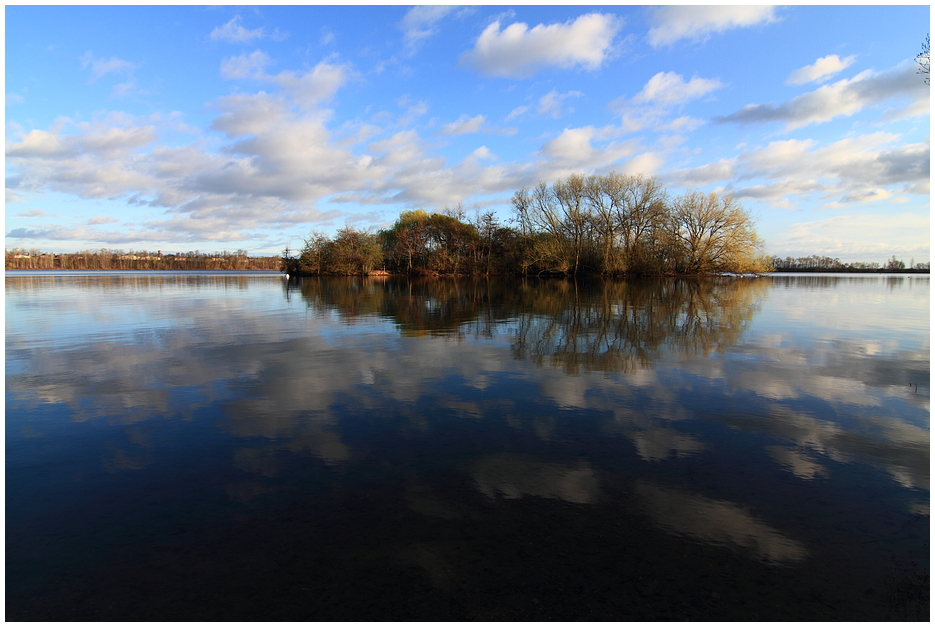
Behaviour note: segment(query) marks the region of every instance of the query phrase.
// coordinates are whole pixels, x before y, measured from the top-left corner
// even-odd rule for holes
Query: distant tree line
[[[34,249],[15,248],[5,250],[5,270],[156,270],[169,271],[240,270],[249,271],[262,270],[275,271],[281,268],[281,256],[251,257],[244,250],[216,253],[191,252],[167,254],[160,252],[111,250],[107,249],[90,250],[64,254],[47,253]]]
[[[621,275],[626,274],[701,274],[721,271],[753,272],[770,270],[768,257],[762,254],[751,216],[730,196],[693,191],[672,199],[656,178],[613,173],[602,176],[572,175],[551,185],[540,183],[535,189],[519,189],[512,198],[513,219],[505,225],[491,212],[479,212],[469,220],[460,205],[432,215],[422,210],[404,211],[394,225],[375,234],[345,226],[332,239],[320,233],[310,234],[300,251],[284,251],[283,271],[297,275],[354,275],[384,272],[421,275],[452,274],[478,275],[499,274]]]
[[[779,257],[772,257],[770,262],[775,271],[786,272],[917,272],[924,273],[930,271],[930,263],[915,263],[911,260],[908,269],[904,262],[893,256],[884,265],[875,262],[867,263],[863,262],[843,263],[839,259],[823,256],[814,255],[806,257],[787,257],[783,259]]]

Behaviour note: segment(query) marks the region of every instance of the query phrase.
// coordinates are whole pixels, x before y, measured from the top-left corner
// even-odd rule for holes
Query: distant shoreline
[[[769,273],[820,273],[824,274],[828,273],[835,274],[929,274],[931,270],[918,268],[906,269],[896,269],[892,270],[879,268],[877,269],[851,269],[847,268],[841,269],[790,269],[774,270]]]
[[[162,274],[185,275],[207,274],[228,275],[285,275],[281,270],[257,269],[232,270],[228,269],[187,269],[183,270],[167,269],[82,269],[36,268],[34,269],[5,269],[6,274],[68,274],[75,275],[98,274]],[[497,274],[482,275],[462,274],[414,274],[379,272],[366,275],[337,275],[333,274],[311,275],[300,274],[288,276],[303,277],[344,276],[365,276],[370,278],[405,277],[420,279],[431,278],[468,278],[512,276],[518,278],[536,277],[541,278],[575,278],[575,275],[548,274],[511,275]],[[914,269],[896,270],[872,269],[865,270],[843,269],[839,270],[823,269],[778,270],[748,274],[763,277],[772,275],[795,274],[851,274],[872,275],[931,274],[928,269]],[[618,275],[601,277],[601,275],[589,274],[576,275],[581,279],[604,278],[630,279],[635,278],[702,278],[724,276],[735,276],[743,278],[746,274],[726,275],[722,273],[702,273],[698,274]]]
[[[42,274],[72,274],[76,275],[85,274],[203,274],[243,274],[282,275],[282,271],[276,270],[250,269],[239,270],[195,269],[178,270],[170,269],[74,269],[47,268],[43,269],[5,269],[5,273]]]

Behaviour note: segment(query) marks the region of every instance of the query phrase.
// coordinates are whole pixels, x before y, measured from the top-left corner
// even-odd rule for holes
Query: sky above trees
[[[846,261],[883,261],[891,256],[929,262],[929,89],[914,60],[929,30],[929,5],[909,6],[573,6],[231,6],[6,6],[6,245],[64,252],[105,247],[170,251],[242,249],[261,255],[296,246],[312,231],[388,228],[404,209],[439,211],[458,204],[509,218],[512,193],[575,174],[653,174],[676,195],[691,189],[731,194],[754,216],[768,254],[782,256],[828,255]]]

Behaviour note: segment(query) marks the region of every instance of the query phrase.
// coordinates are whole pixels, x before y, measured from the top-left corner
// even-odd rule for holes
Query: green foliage
[[[403,212],[393,227],[380,232],[388,265],[395,270],[410,273],[448,274],[473,273],[478,270],[478,253],[480,249],[480,237],[475,226],[464,222],[453,216],[436,213],[430,214],[422,210]]]
[[[383,249],[378,235],[359,230],[348,226],[338,231],[333,240],[321,233],[313,232],[305,239],[304,246],[293,266],[297,275],[316,275],[331,274],[348,276],[369,274],[383,264]]]

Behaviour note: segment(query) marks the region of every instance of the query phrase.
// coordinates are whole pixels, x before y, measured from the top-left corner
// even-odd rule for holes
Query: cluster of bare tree
[[[604,176],[572,175],[551,185],[542,182],[533,190],[521,189],[513,195],[514,225],[503,225],[492,212],[478,214],[469,221],[460,206],[433,215],[421,210],[403,212],[391,228],[372,234],[346,227],[333,240],[314,232],[297,255],[285,252],[283,270],[298,275],[339,274],[367,274],[377,268],[411,274],[599,274],[604,275],[767,271],[768,259],[762,255],[751,217],[729,196],[691,192],[672,199],[655,178],[612,173]]]
[[[603,176],[573,175],[550,186],[542,182],[534,190],[521,189],[512,198],[522,234],[531,239],[526,260],[533,269],[574,274],[584,271],[611,275],[625,273],[647,274],[670,273],[700,274],[721,271],[745,272],[769,270],[768,261],[760,251],[761,244],[754,230],[752,218],[732,197],[692,191],[672,199],[656,178],[613,173]]]
[[[203,253],[198,251],[166,255],[161,252],[109,250],[105,249],[65,254],[45,253],[35,249],[14,248],[5,252],[5,270],[155,270],[170,271],[201,270],[239,270],[252,271],[261,270],[274,271],[280,269],[281,261],[279,256],[261,257],[249,257],[244,249],[233,252]]]
[[[839,259],[823,256],[814,255],[806,257],[788,257],[784,259],[777,257],[771,258],[771,264],[776,271],[787,272],[902,272],[906,271],[921,272],[929,272],[930,263],[915,263],[911,260],[908,269],[903,261],[896,258],[894,254],[884,265],[876,262],[861,262],[843,263]]]

